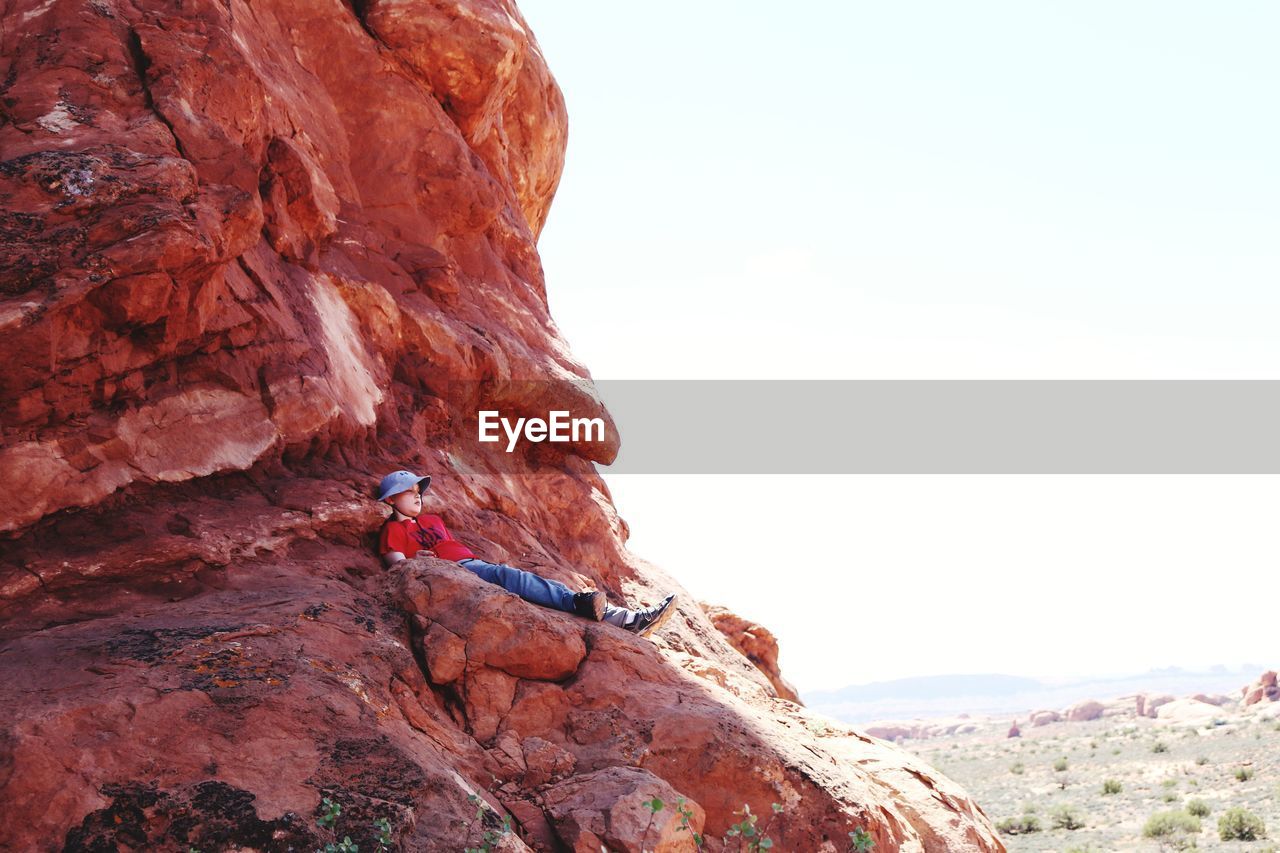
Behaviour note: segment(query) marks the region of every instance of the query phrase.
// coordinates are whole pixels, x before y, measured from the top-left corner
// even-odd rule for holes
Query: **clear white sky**
[[[1280,6],[1267,2],[1017,2],[647,3],[642,8],[527,0],[520,3],[566,96],[570,128],[566,170],[540,244],[554,318],[595,378],[1280,378],[1280,113],[1273,105],[1280,83]],[[670,570],[693,593],[763,622],[781,638],[783,671],[803,690],[912,675],[984,671],[1032,675],[1101,674],[1170,665],[1274,663],[1280,649],[1262,603],[1276,601],[1280,483],[1269,477],[623,477],[606,473],[615,501],[633,529],[632,549]]]

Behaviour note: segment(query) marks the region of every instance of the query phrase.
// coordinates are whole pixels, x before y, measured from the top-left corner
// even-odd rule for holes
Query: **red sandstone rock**
[[[731,645],[740,652],[767,677],[781,698],[800,703],[798,693],[782,675],[778,662],[778,645],[775,637],[767,628],[738,616],[723,606],[698,602],[718,630],[727,637]]]
[[[1074,722],[1101,719],[1106,707],[1101,703],[1093,700],[1088,700],[1076,704],[1067,710],[1065,714],[1066,720]]]
[[[1153,696],[1146,694],[1138,694],[1136,697],[1136,712],[1138,716],[1142,716],[1153,718],[1157,718],[1157,709],[1162,705],[1174,701],[1175,697],[1171,695],[1165,694]]]
[[[1021,737],[1021,731],[1015,719],[1008,731],[1007,738],[1012,738]]]
[[[368,491],[385,470],[408,465],[435,477],[428,501],[480,555],[607,592],[617,604],[650,604],[678,583],[625,548],[628,531],[591,463],[613,460],[618,440],[544,448],[514,461],[479,452],[463,427],[477,400],[521,413],[563,408],[608,417],[550,317],[536,245],[564,162],[565,104],[519,11],[506,0],[413,0],[405,2],[101,0],[80,4],[17,0],[3,10],[4,119],[0,132],[0,528],[0,788],[3,849],[316,849],[332,837],[316,823],[322,796],[343,804],[336,831],[373,850],[372,820],[386,817],[401,850],[453,850],[480,843],[473,796],[516,821],[508,849],[550,850],[599,838],[634,850],[637,797],[685,795],[713,850],[745,804],[761,815],[782,804],[776,850],[822,850],[860,825],[886,850],[1003,850],[985,815],[956,785],[908,753],[787,702],[773,642],[757,625],[736,633],[742,655],[699,608],[684,606],[653,640],[532,606],[448,563],[421,558],[384,573],[370,549],[383,512]],[[659,842],[679,850],[668,820]]]
[[[690,803],[669,785],[643,769],[628,767],[610,767],[580,775],[546,789],[542,796],[562,841],[575,853],[596,853],[602,849],[645,850],[667,853],[697,850],[693,833],[701,833],[704,817],[697,803]],[[682,815],[678,808],[691,813],[682,828]],[[644,805],[655,800],[661,801],[660,809]]]
[[[864,732],[878,738],[895,742],[909,739],[921,740],[953,735],[971,733],[978,730],[978,726],[969,720],[969,715],[961,714],[955,718],[936,720],[899,722],[895,721],[877,721],[869,723],[862,727]]]
[[[1280,685],[1278,685],[1277,672],[1273,670],[1264,672],[1254,683],[1241,688],[1242,705],[1246,707],[1265,701],[1280,701]]]
[[[1037,727],[1060,721],[1064,718],[1059,712],[1051,710],[1038,710],[1029,715],[1029,721],[1033,727]]]

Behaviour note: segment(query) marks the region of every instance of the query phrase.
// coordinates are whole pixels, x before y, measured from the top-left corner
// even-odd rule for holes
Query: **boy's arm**
[[[384,528],[380,536],[380,548],[385,566],[389,568],[402,560],[406,559],[403,549],[404,532],[399,527],[388,524]]]

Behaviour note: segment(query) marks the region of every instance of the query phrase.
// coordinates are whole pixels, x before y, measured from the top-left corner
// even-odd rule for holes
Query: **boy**
[[[674,611],[673,604],[676,596],[673,592],[657,605],[638,611],[610,605],[603,591],[587,591],[575,593],[561,582],[501,564],[493,564],[480,559],[448,532],[439,516],[422,513],[422,493],[430,484],[430,476],[421,477],[404,469],[387,475],[380,483],[378,500],[390,505],[394,511],[380,532],[379,551],[388,567],[425,550],[438,558],[454,561],[485,580],[499,585],[533,603],[586,617],[595,621],[605,621],[644,637],[663,624]]]

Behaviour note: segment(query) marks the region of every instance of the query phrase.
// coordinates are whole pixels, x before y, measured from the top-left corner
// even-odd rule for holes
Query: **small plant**
[[[1085,826],[1083,814],[1075,807],[1069,804],[1064,803],[1057,806],[1051,811],[1050,816],[1053,827],[1070,830],[1080,829]]]
[[[1035,815],[1024,814],[1015,818],[1005,818],[996,824],[997,832],[1008,835],[1022,835],[1041,831],[1041,826],[1039,820]]]
[[[848,833],[850,840],[850,853],[866,853],[871,850],[876,845],[874,840],[863,828],[859,827]]]
[[[741,845],[741,839],[747,839],[746,850],[752,853],[771,849],[773,845],[772,839],[756,828],[757,816],[751,812],[749,804],[744,803],[743,810],[734,813],[743,815],[743,819],[737,824],[732,824],[726,833],[726,837],[739,837],[739,850],[743,849]],[[776,802],[773,806],[775,815],[782,809]],[[772,815],[765,827],[766,832],[773,819]]]
[[[502,819],[502,828],[500,832],[493,829],[485,829],[482,834],[482,845],[476,848],[468,847],[464,848],[464,853],[491,853],[502,840],[506,836],[511,832],[509,816],[504,815]],[[470,794],[467,799],[477,806],[476,819],[483,828],[486,813],[497,815],[477,794]],[[466,825],[471,827],[471,822],[467,820]]]
[[[1102,795],[1114,795],[1122,792],[1122,785],[1117,779],[1108,779],[1103,782],[1102,791]]]
[[[1198,818],[1206,818],[1211,812],[1211,808],[1204,800],[1198,799],[1192,799],[1186,803],[1185,810],[1190,814]]]
[[[1155,813],[1147,821],[1143,828],[1143,837],[1153,839],[1159,842],[1162,848],[1181,850],[1193,848],[1197,845],[1194,836],[1201,831],[1201,822],[1198,818],[1184,811],[1176,810]]]
[[[1064,756],[1056,759],[1053,765],[1053,769],[1058,772],[1065,772],[1068,768],[1068,759]]]
[[[1179,799],[1179,795],[1173,791],[1166,791],[1162,796],[1162,800],[1167,803],[1177,802]]]
[[[317,825],[327,832],[334,840],[328,842],[317,853],[359,853],[359,846],[347,834],[340,840],[336,840],[335,824],[342,815],[341,804],[329,797],[323,797],[320,806],[320,815],[316,818]],[[387,853],[395,842],[391,835],[392,829],[390,821],[386,817],[375,820],[372,825],[377,846],[375,853]],[[188,853],[200,853],[196,848],[190,848]]]
[[[648,835],[654,819],[658,811],[665,807],[662,800],[656,796],[651,800],[643,802],[643,806],[651,811],[651,814],[641,838],[641,850],[644,850]]]
[[[1241,782],[1246,782],[1253,778],[1254,774],[1254,771],[1252,767],[1246,765],[1237,769],[1234,775],[1237,780]]]
[[[1247,841],[1252,841],[1266,838],[1266,829],[1263,820],[1255,814],[1241,807],[1234,807],[1227,810],[1219,819],[1218,826],[1220,839],[1224,841],[1234,840]]]
[[[1010,772],[1016,775],[1022,775],[1025,771],[1025,765],[1021,762],[1017,762],[1010,766]]]
[[[317,818],[317,824],[326,829],[331,829],[338,818],[341,814],[341,805],[328,797],[323,797],[321,804],[323,810],[321,816]]]
[[[376,839],[379,848],[377,853],[386,853],[390,849],[394,842],[391,833],[391,825],[389,820],[385,817],[374,820],[374,828],[377,833]]]
[[[321,803],[321,813],[317,818],[317,825],[332,833],[336,822],[342,813],[341,805],[329,797],[323,797]],[[343,837],[341,841],[334,840],[326,843],[324,847],[315,853],[358,853],[359,848],[348,835]]]
[[[1205,756],[1198,756],[1195,762],[1197,766],[1203,766],[1209,764],[1209,758]]]
[[[693,814],[692,810],[686,807],[686,799],[682,796],[677,799],[676,809],[677,813],[681,815],[681,823],[677,831],[686,831],[690,832],[696,847],[700,850],[703,846],[705,842],[704,836],[693,831],[689,821]]]
[[[1151,747],[1151,751],[1158,754],[1163,753],[1167,753],[1169,749],[1168,745],[1162,741],[1157,740]]]

